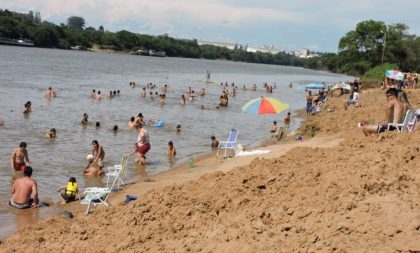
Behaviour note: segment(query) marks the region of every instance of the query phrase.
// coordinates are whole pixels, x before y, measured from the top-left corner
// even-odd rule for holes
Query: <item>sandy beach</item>
[[[315,137],[311,138],[304,134],[304,142],[297,142],[291,137],[289,141],[261,148],[271,150],[269,154],[220,160],[213,156],[197,159],[195,168],[182,167],[151,177],[151,182],[141,182],[127,186],[121,191],[110,196],[111,207],[98,207],[88,216],[83,215],[85,207],[73,202],[65,207],[76,215],[73,219],[58,215],[21,228],[13,235],[1,242],[1,252],[60,252],[295,252],[412,252],[420,250],[419,171],[418,160],[420,133],[417,128],[413,133],[388,132],[366,138],[356,124],[362,120],[378,123],[384,121],[385,91],[374,89],[360,93],[362,107],[345,110],[343,104],[348,96],[336,97],[329,100],[320,114],[309,117],[301,129],[315,129]],[[413,107],[418,108],[420,104],[420,93],[416,90],[407,90],[408,97]],[[139,199],[124,206],[123,202],[127,194],[139,196]]]

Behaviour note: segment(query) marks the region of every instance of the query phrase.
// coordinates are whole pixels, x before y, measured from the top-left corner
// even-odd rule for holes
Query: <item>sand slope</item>
[[[385,97],[381,91],[374,90],[368,93],[361,93],[362,108],[351,108],[345,113],[342,107],[344,98],[334,98],[327,104],[336,111],[321,113],[308,122],[320,129],[317,136],[338,134],[343,141],[321,147],[312,148],[301,145],[280,156],[281,152],[274,152],[265,158],[255,159],[250,163],[233,169],[204,174],[199,179],[150,190],[138,200],[128,205],[116,204],[109,208],[99,208],[90,216],[77,215],[73,221],[63,217],[55,217],[21,229],[0,245],[0,252],[51,252],[411,252],[420,249],[420,183],[419,152],[420,130],[410,134],[387,133],[367,138],[355,125],[361,120],[383,121]],[[414,108],[419,107],[420,97],[417,91],[408,94]],[[229,167],[235,159],[220,164]]]

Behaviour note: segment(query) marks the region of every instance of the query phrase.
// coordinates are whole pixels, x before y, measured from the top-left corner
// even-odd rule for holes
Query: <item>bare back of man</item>
[[[37,185],[36,181],[29,177],[25,176],[14,181],[12,192],[11,202],[15,202],[11,204],[14,204],[22,207],[17,207],[19,208],[36,207],[36,205],[39,201],[38,198],[38,194]],[[33,198],[31,198],[32,196],[33,194]]]

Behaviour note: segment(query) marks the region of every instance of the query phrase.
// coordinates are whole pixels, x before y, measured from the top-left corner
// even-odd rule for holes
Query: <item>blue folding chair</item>
[[[235,150],[237,145],[236,142],[238,137],[239,131],[240,130],[235,129],[231,129],[230,134],[229,132],[228,140],[226,141],[220,141],[218,147],[217,154],[217,158],[219,154],[219,150],[224,149],[224,157],[228,156],[227,155],[227,151],[228,149]]]

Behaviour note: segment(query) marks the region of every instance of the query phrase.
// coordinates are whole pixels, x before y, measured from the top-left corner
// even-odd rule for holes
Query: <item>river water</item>
[[[136,166],[130,161],[127,173],[130,180],[134,181],[173,167],[186,161],[188,154],[198,155],[209,152],[210,138],[213,134],[220,140],[225,140],[231,128],[240,129],[238,143],[247,146],[256,146],[269,137],[268,131],[273,120],[281,121],[287,111],[277,115],[259,116],[242,113],[240,107],[251,99],[266,95],[263,86],[264,82],[278,85],[271,96],[289,104],[292,112],[304,107],[305,101],[303,89],[291,89],[287,87],[288,83],[323,82],[329,84],[350,79],[345,76],[293,67],[194,59],[170,58],[158,58],[128,55],[47,49],[0,46],[0,117],[5,123],[0,129],[0,238],[14,231],[17,226],[46,215],[43,211],[27,212],[10,208],[7,204],[13,179],[13,174],[10,165],[10,153],[23,141],[27,142],[30,161],[34,170],[33,177],[38,183],[41,201],[56,202],[60,199],[55,190],[66,183],[70,176],[75,176],[81,190],[87,186],[103,186],[103,179],[85,177],[82,172],[87,163],[86,155],[90,153],[92,140],[97,139],[106,152],[105,165],[109,166],[119,162],[122,156],[131,151],[138,133],[126,127],[130,117],[142,112],[146,118],[161,119],[166,121],[165,127],[149,127],[152,148],[147,155],[148,166]],[[222,91],[221,85],[207,84],[198,81],[204,79],[206,70],[211,70],[211,79],[220,82],[236,83],[239,87],[246,85],[249,90],[238,89],[238,95],[229,99],[229,108],[215,109]],[[154,83],[159,87],[151,91],[161,93],[161,86],[169,84],[165,106],[161,107],[158,99],[140,98],[140,89],[150,82]],[[182,108],[178,101],[190,85],[196,94],[203,86],[206,90],[206,96],[197,98],[194,102],[189,102]],[[92,89],[100,90],[105,96],[111,90],[120,90],[121,95],[112,99],[92,100],[89,95]],[[166,156],[167,141],[173,141],[178,153],[176,160],[168,160]],[[50,85],[57,91],[57,97],[47,100],[43,94]],[[26,101],[31,101],[33,113],[25,117],[22,112]],[[43,137],[50,128],[57,129],[57,139],[51,140]],[[84,112],[89,114],[90,125],[84,129],[80,124]],[[121,129],[116,135],[110,130],[115,124]],[[175,128],[177,124],[182,124],[182,132],[176,135]],[[138,85],[133,90],[128,84],[134,80]],[[259,89],[254,92],[249,89],[254,82]],[[294,119],[294,128],[298,125],[300,119]],[[96,120],[102,124],[100,128],[95,127]]]

